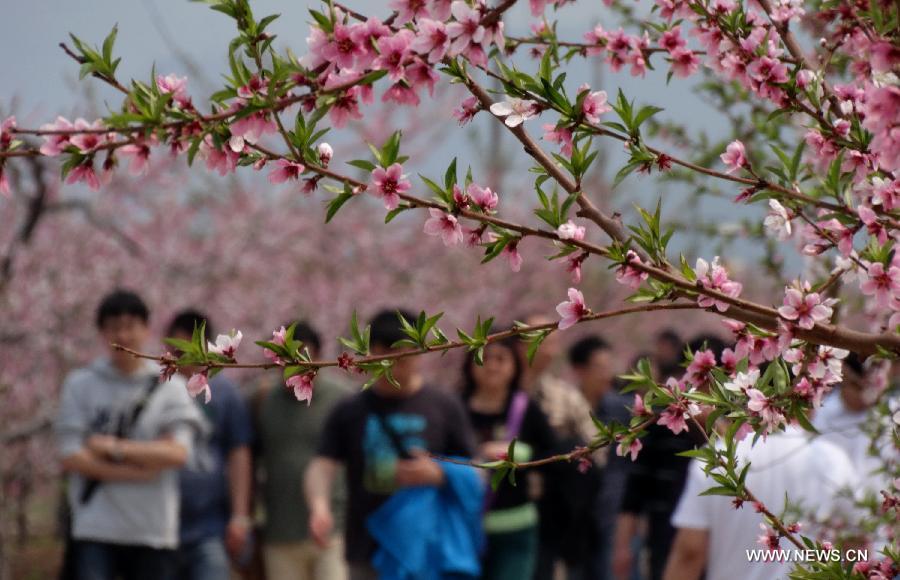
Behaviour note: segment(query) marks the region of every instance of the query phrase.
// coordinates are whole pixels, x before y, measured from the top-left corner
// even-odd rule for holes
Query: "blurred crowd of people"
[[[619,361],[609,341],[592,334],[566,345],[562,333],[549,333],[529,364],[526,343],[510,339],[467,354],[461,367],[442,366],[439,374],[422,371],[419,357],[404,357],[368,389],[362,390],[346,372],[319,372],[311,405],[299,401],[280,375],[250,389],[240,389],[224,371],[210,378],[211,400],[191,399],[185,384],[196,369],[183,368],[168,381],[161,380],[158,365],[109,346],[105,356],[65,380],[55,429],[67,483],[66,549],[61,578],[85,580],[267,578],[271,580],[417,579],[458,578],[575,580],[689,578],[776,578],[787,571],[784,563],[747,563],[743,550],[757,547],[760,517],[753,509],[735,509],[730,497],[698,495],[716,484],[684,453],[706,443],[695,427],[676,434],[666,426],[650,425],[636,460],[599,449],[587,462],[556,461],[508,475],[495,486],[469,462],[541,460],[589,444],[597,432],[593,421],[629,423],[634,400],[617,377],[641,358],[650,359],[655,377],[683,376],[684,350],[720,353],[726,346],[717,336],[697,336],[686,345],[676,330],[659,333],[635,360]],[[863,428],[868,404],[858,395],[866,369],[851,355],[842,387],[826,399],[816,423],[825,436],[813,438],[795,426],[751,445],[748,437],[738,454],[754,463],[747,481],[760,500],[782,508],[784,490],[796,491],[824,515],[838,503],[837,488],[855,484],[874,468]],[[115,291],[102,300],[95,318],[101,341],[140,351],[152,346],[149,307],[134,292]],[[405,338],[395,309],[379,313],[369,322],[371,354],[389,354]],[[170,320],[166,336],[188,340],[202,322],[212,337],[212,322],[201,311],[187,310]],[[293,321],[295,332],[315,360],[321,351],[320,335],[304,321]],[[537,315],[524,318],[529,325],[554,322]]]

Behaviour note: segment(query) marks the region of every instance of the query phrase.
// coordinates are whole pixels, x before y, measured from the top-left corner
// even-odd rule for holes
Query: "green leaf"
[[[646,106],[641,108],[639,112],[635,116],[633,123],[634,127],[638,129],[642,123],[656,114],[664,110],[664,109],[658,107],[652,106]]]
[[[107,63],[112,64],[112,53],[114,45],[117,35],[117,25],[114,25],[111,31],[104,41],[102,47],[103,60]]]
[[[331,20],[323,14],[317,11],[310,9],[309,12],[314,19],[315,19],[318,26],[320,28],[327,33],[331,32],[333,30],[333,26]]]
[[[385,218],[384,223],[386,224],[391,222],[396,216],[405,211],[412,209],[412,206],[408,205],[402,205],[388,212]]]
[[[347,164],[364,170],[371,173],[377,166],[373,163],[367,160],[352,160],[347,162]]]
[[[802,410],[794,416],[803,429],[807,431],[815,434],[819,433],[810,421],[806,414]]]
[[[444,178],[445,189],[448,191],[452,191],[452,186],[457,183],[457,159],[458,158],[454,157],[451,163],[448,167],[445,173]]]
[[[194,351],[194,344],[190,341],[185,340],[176,338],[164,338],[163,341],[167,344],[174,347],[179,350],[183,353],[190,353]]]
[[[629,175],[643,164],[642,162],[630,162],[625,166],[618,171],[614,179],[612,187],[614,189]]]
[[[724,486],[717,486],[711,488],[704,491],[699,494],[701,496],[717,495],[722,496],[735,496],[735,489]]]
[[[493,491],[497,490],[499,486],[506,477],[510,467],[504,466],[496,469],[493,473],[491,477],[491,487]]]
[[[328,204],[326,214],[326,223],[329,223],[344,204],[353,197],[353,194],[345,191],[341,193],[330,201]]]

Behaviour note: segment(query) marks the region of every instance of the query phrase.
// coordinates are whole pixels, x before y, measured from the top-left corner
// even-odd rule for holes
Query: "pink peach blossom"
[[[561,318],[558,324],[559,330],[564,330],[569,328],[577,323],[591,311],[585,306],[583,295],[579,290],[573,288],[569,288],[568,293],[569,300],[561,303],[557,305],[556,309]]]
[[[464,235],[460,224],[455,216],[436,208],[430,208],[429,213],[431,217],[426,222],[424,228],[424,233],[435,236],[441,236],[443,243],[447,246],[455,246],[463,241]]]

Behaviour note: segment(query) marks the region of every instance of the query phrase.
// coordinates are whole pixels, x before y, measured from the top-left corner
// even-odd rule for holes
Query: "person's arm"
[[[171,435],[166,435],[158,439],[147,441],[142,441],[123,439],[108,435],[93,435],[88,438],[86,447],[96,454],[110,459],[118,463],[130,464],[147,469],[161,470],[182,467],[187,461],[189,452],[187,446]]]
[[[433,486],[441,486],[444,482],[444,473],[437,461],[428,456],[426,451],[415,449],[411,451],[413,458],[398,460],[396,464],[395,477],[395,483],[400,487]]]
[[[709,531],[701,529],[679,528],[675,538],[668,558],[662,580],[695,580],[700,578],[706,564],[709,541]]]
[[[253,442],[253,426],[247,403],[236,386],[229,382],[223,384],[226,388],[221,390],[223,397],[225,415],[224,430],[227,453],[227,474],[230,504],[230,519],[226,527],[225,544],[228,553],[236,561],[243,555],[252,525],[252,514]]]
[[[317,456],[309,463],[304,476],[304,492],[309,511],[309,531],[315,542],[322,547],[326,547],[329,543],[334,526],[333,516],[331,506],[331,493],[340,465],[336,460],[327,457]]]
[[[632,568],[634,564],[634,558],[631,547],[633,538],[636,536],[639,521],[637,514],[626,512],[620,512],[617,518],[613,546],[612,562],[613,574],[616,579],[625,579],[630,577]]]
[[[62,458],[61,465],[64,471],[78,474],[89,480],[108,481],[145,481],[153,478],[158,474],[157,470],[124,463],[117,463],[110,461],[88,449],[83,448],[78,451]]]
[[[228,477],[231,513],[230,519],[226,531],[225,544],[231,556],[236,559],[243,550],[251,524],[250,513],[251,493],[252,459],[249,445],[242,445],[231,450],[228,457]]]

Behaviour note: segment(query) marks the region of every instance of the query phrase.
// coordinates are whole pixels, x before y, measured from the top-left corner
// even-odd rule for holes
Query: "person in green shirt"
[[[308,405],[297,400],[292,391],[281,382],[271,385],[259,393],[256,411],[260,473],[260,488],[265,514],[263,533],[263,559],[267,577],[282,580],[309,580],[321,578],[340,580],[347,578],[346,565],[343,556],[343,543],[340,530],[336,530],[328,546],[320,547],[308,535],[309,510],[302,492],[304,470],[315,455],[324,422],[334,406],[352,391],[334,375],[323,371],[316,378],[314,404]],[[319,336],[313,328],[304,322],[297,322],[294,336],[308,347],[313,358],[318,358],[320,347]],[[342,513],[345,497],[343,482],[339,481],[333,496],[334,513]]]

